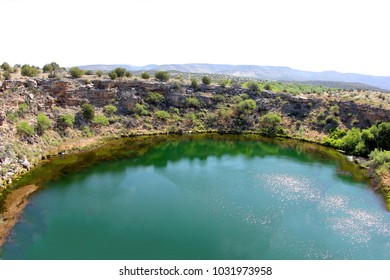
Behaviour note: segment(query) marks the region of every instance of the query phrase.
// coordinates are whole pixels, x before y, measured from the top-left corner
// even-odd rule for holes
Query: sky
[[[95,64],[129,64],[141,66],[149,64],[193,63],[204,63],[240,65],[287,66],[295,69],[311,71],[326,71],[330,70],[375,75],[390,76],[390,47],[388,1],[375,0],[229,0],[51,0],[0,0],[0,17],[1,21],[0,44],[0,63],[6,61],[10,64],[29,64],[41,67],[45,64],[54,61],[65,67]]]

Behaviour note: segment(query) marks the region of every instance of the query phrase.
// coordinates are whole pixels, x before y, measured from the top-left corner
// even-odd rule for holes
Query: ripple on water
[[[320,191],[314,184],[310,179],[303,176],[296,176],[289,174],[265,174],[263,175],[259,175],[258,178],[264,181],[266,185],[267,190],[272,192],[276,194],[284,200],[298,200],[317,201],[320,199],[321,193]]]
[[[326,219],[332,230],[336,232],[348,240],[352,243],[363,244],[369,242],[375,236],[379,236],[385,238],[390,236],[390,230],[389,226],[386,222],[386,218],[382,213],[374,212],[357,208],[351,208],[349,199],[343,196],[335,195],[331,195],[324,198],[319,205],[319,210],[328,214],[328,218]]]

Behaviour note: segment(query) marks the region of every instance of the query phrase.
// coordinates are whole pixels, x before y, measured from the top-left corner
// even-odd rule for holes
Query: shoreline
[[[4,191],[10,193],[7,193],[2,205],[1,204],[3,210],[0,214],[0,248],[3,246],[16,223],[19,221],[24,209],[28,203],[28,197],[39,189],[39,186],[30,184],[13,190],[8,189],[9,185],[4,186],[2,195],[5,196]],[[60,150],[63,154],[76,153],[95,148],[113,139],[126,138],[140,136],[167,135],[170,133],[163,131],[130,131],[127,135],[96,136],[91,138],[73,139],[71,141],[62,143],[56,150]],[[279,135],[278,137],[288,140],[294,140],[311,143],[321,146],[325,146],[320,142],[310,139],[305,139]],[[211,133],[224,134],[237,134],[233,132],[223,131],[207,131],[201,132],[183,131],[180,135],[185,134],[189,135],[194,134],[207,134]],[[31,171],[26,169],[26,172],[18,175],[14,182],[15,182],[22,176]],[[259,134],[253,131],[246,131],[238,134]],[[37,167],[48,159],[44,160],[39,160],[33,167]],[[49,154],[45,156],[49,158],[54,155]],[[387,205],[388,210],[390,211],[389,205]],[[361,167],[363,166],[355,162],[357,164]]]
[[[28,185],[12,191],[6,197],[4,204],[4,211],[1,215],[0,224],[0,247],[2,247],[7,240],[13,228],[20,219],[24,209],[28,205],[28,200],[29,196],[39,189],[39,186],[35,185]]]

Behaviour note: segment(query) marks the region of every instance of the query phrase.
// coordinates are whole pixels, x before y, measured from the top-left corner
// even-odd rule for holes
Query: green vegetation
[[[390,150],[390,122],[385,122],[380,124],[376,125],[362,131],[358,128],[353,128],[347,132],[338,130],[330,134],[330,137],[326,137],[324,141],[325,145],[333,147],[344,150],[348,153],[354,155],[363,156],[367,156],[368,154],[376,149],[385,150]]]
[[[70,75],[74,78],[81,78],[85,73],[86,72],[81,69],[77,67],[71,67],[69,71]]]
[[[43,134],[43,132],[50,128],[50,127],[52,124],[51,120],[45,115],[40,113],[37,117],[37,131],[39,134]]]
[[[49,78],[53,78],[56,77],[56,71],[61,68],[60,67],[59,64],[57,64],[56,62],[52,62],[49,64],[44,65],[43,70],[44,73],[49,73]]]
[[[155,78],[159,81],[163,82],[167,82],[170,78],[170,74],[168,72],[164,71],[159,71],[155,73]]]
[[[64,129],[69,128],[73,128],[75,121],[75,116],[73,114],[67,113],[68,114],[61,115],[59,118],[59,124],[60,128],[64,130]]]
[[[93,120],[95,124],[105,126],[109,125],[109,121],[107,117],[106,116],[102,114],[97,114],[99,115],[95,115]]]
[[[103,110],[105,114],[107,117],[111,117],[115,114],[116,114],[118,110],[116,106],[111,104],[109,105],[104,106]]]
[[[101,77],[103,75],[103,71],[99,70],[97,70],[96,72],[95,70],[95,75],[98,75],[96,76]]]
[[[26,121],[21,121],[16,127],[18,133],[23,136],[34,136],[35,132],[33,126],[29,125],[30,124]]]
[[[156,118],[160,119],[161,120],[165,121],[169,119],[171,117],[169,113],[163,110],[159,110],[161,111],[156,111],[155,114]]]
[[[156,105],[161,104],[163,101],[164,103],[165,97],[161,93],[155,92],[150,92],[147,94],[146,101],[149,103]]]
[[[146,116],[150,114],[145,104],[141,104],[137,103],[133,109],[133,113],[141,116]]]
[[[251,99],[246,99],[248,100],[244,100],[238,103],[237,107],[237,111],[241,114],[249,114],[253,112],[256,108],[256,103],[255,101]]]
[[[201,105],[199,100],[195,97],[189,97],[187,98],[186,99],[186,104],[188,107],[195,108],[200,108]]]
[[[85,103],[81,106],[82,114],[84,118],[87,122],[91,122],[94,119],[95,115],[95,111],[94,107],[90,104],[89,103]]]
[[[282,120],[280,116],[278,114],[274,113],[267,113],[267,114],[261,117],[260,122],[261,132],[266,135],[270,137],[275,137],[281,130],[282,129],[280,123],[281,125]]]
[[[145,80],[150,79],[150,74],[148,72],[144,72],[141,74],[141,78],[143,79],[147,79]]]
[[[12,68],[11,67],[7,62],[3,62],[1,66],[0,67],[2,70],[10,72]]]
[[[26,64],[22,66],[21,71],[22,76],[34,77],[38,75],[39,73],[39,68],[34,66],[31,66],[27,64]]]
[[[211,78],[208,76],[203,76],[202,79],[202,83],[206,85],[210,85],[211,83]]]

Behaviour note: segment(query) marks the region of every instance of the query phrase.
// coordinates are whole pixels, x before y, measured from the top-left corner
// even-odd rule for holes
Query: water
[[[67,162],[66,166],[76,165],[70,169],[49,167],[56,176],[45,183],[46,187],[31,197],[30,203],[25,210],[22,221],[16,225],[9,241],[2,247],[1,259],[390,259],[390,214],[386,212],[381,197],[373,192],[362,179],[358,170],[341,156],[321,147],[293,142],[269,143],[255,137],[221,136],[185,136],[179,137],[155,137],[143,142],[139,139],[121,140],[104,148],[79,156],[82,160],[55,159],[53,164],[63,161]],[[73,169],[84,165],[89,166],[76,173]],[[108,158],[112,161],[100,161]]]

